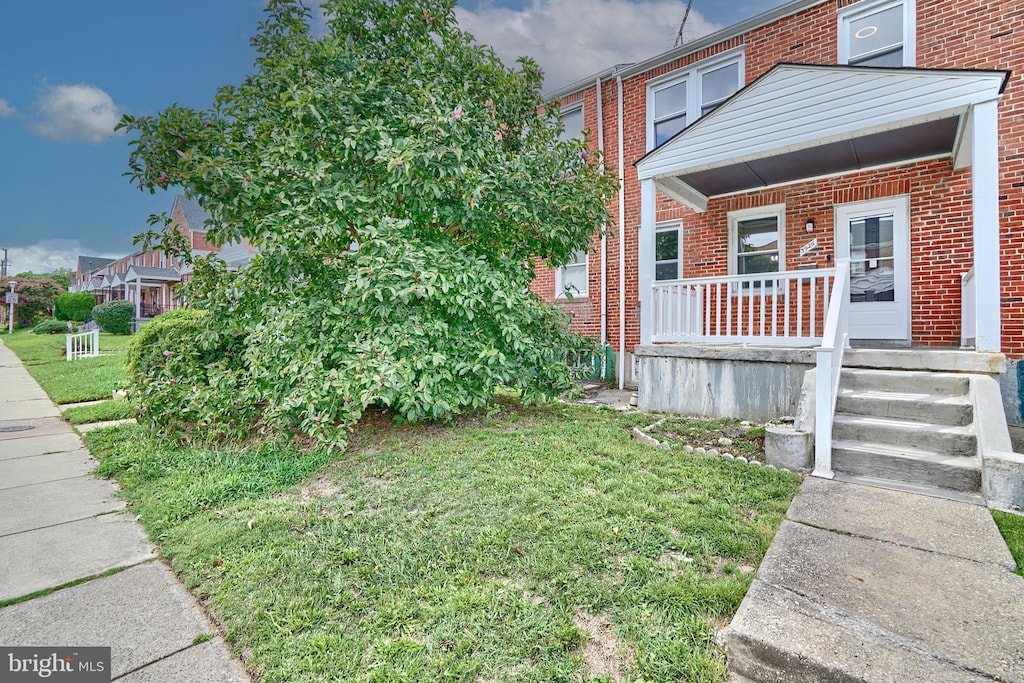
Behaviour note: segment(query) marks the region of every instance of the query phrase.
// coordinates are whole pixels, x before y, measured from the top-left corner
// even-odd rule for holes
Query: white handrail
[[[69,361],[87,357],[94,357],[99,355],[99,330],[94,330],[77,334],[68,334],[66,337],[66,359]]]
[[[780,344],[810,346],[819,344],[830,301],[831,280],[836,276],[836,268],[789,271],[775,273],[761,273],[658,281],[652,285],[652,342],[734,342],[752,344]]]
[[[849,347],[849,294],[850,264],[849,259],[838,259],[821,345],[816,350],[815,444],[814,476],[831,479],[834,475],[831,462],[832,450],[832,429],[845,349]]]

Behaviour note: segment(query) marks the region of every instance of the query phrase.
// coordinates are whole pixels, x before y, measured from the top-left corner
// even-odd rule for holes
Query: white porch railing
[[[973,349],[975,346],[977,334],[976,293],[975,268],[973,266],[961,276],[961,349]]]
[[[821,343],[830,304],[830,294],[837,269],[821,269],[664,281],[653,284],[653,342],[714,342],[806,346],[813,346]]]
[[[850,268],[849,259],[838,259],[835,271],[831,298],[821,344],[816,350],[815,442],[815,461],[813,475],[830,479],[834,477],[831,465],[833,422],[844,353],[849,344],[849,282]]]
[[[99,355],[99,333],[97,329],[93,331],[76,334],[70,334],[66,336],[66,359],[70,361],[86,357],[94,357]]]

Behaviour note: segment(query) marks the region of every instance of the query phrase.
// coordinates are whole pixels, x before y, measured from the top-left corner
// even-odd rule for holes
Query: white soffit
[[[636,163],[640,180],[690,173],[784,153],[965,114],[973,104],[999,98],[1008,73],[1000,71],[959,71],[781,64],[777,66],[733,96],[726,103]]]

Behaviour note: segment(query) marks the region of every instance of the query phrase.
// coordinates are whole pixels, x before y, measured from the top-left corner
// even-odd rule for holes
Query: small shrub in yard
[[[205,310],[182,309],[159,315],[139,330],[129,343],[125,358],[131,397],[140,421],[162,425],[166,429],[183,430],[194,424],[204,422],[203,417],[215,410],[228,420],[207,425],[211,432],[225,431],[228,423],[248,426],[254,418],[251,405],[240,400],[240,390],[233,380],[244,353],[239,339],[223,335],[200,339],[200,334],[209,324]]]
[[[127,334],[131,333],[135,309],[132,303],[128,301],[112,301],[95,306],[92,310],[92,317],[102,331],[114,334]]]
[[[67,332],[67,325],[65,321],[49,319],[51,320],[45,320],[35,325],[32,330],[34,334],[52,334],[60,332]]]
[[[65,293],[56,298],[54,306],[54,317],[61,321],[80,321],[84,322],[92,319],[92,311],[96,304],[92,295],[87,293]]]

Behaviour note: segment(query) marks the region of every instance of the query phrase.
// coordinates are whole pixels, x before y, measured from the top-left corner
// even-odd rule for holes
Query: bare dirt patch
[[[306,503],[317,498],[335,498],[341,489],[329,474],[325,473],[313,479],[309,480],[300,488],[299,499],[301,503]]]
[[[583,646],[582,652],[584,660],[583,665],[584,678],[606,677],[614,683],[625,680],[625,671],[632,663],[632,653],[621,649],[615,637],[611,617],[608,613],[591,614],[583,610],[577,610],[573,619],[575,627],[591,636]]]

